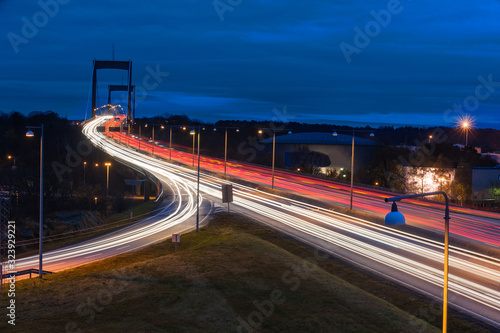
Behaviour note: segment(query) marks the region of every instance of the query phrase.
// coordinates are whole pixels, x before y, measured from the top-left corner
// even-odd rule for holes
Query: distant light
[[[183,130],[186,130],[186,127],[182,127]]]
[[[236,130],[236,132],[239,132],[240,131],[238,127]]]
[[[145,128],[149,127],[148,126],[148,124],[145,124]]]
[[[374,137],[375,136],[374,133],[370,133],[370,137]]]
[[[432,135],[429,135],[429,139],[432,139]]]
[[[88,163],[85,161],[82,163],[85,165]]]
[[[343,176],[344,177],[346,177],[345,173]]]
[[[292,134],[292,131],[289,131],[288,134]]]
[[[375,185],[378,186],[380,184],[377,182],[375,182]]]
[[[191,130],[190,133],[190,135],[195,135],[195,131],[193,130]]]
[[[30,130],[29,129],[26,133],[26,137],[33,137],[34,135],[34,133]]]
[[[338,135],[337,132],[333,132],[332,134],[333,136],[337,136]]]
[[[213,131],[217,131],[217,130],[214,126]]]
[[[161,129],[164,129],[164,126],[162,124]]]
[[[264,132],[262,130],[258,130],[258,133],[261,134]]]
[[[298,168],[297,167],[297,171],[300,171],[302,169]]]
[[[344,169],[345,168],[340,168],[340,171],[343,171]]]
[[[105,166],[111,166],[111,163],[107,162],[106,164],[105,162]]]
[[[13,157],[10,155],[8,155],[8,159],[11,159]]]
[[[95,163],[95,167],[98,167],[100,165],[97,163]]]
[[[205,127],[203,127],[202,130],[205,130]]]

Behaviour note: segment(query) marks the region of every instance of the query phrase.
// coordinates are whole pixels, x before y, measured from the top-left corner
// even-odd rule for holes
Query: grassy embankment
[[[437,332],[440,325],[440,308],[384,281],[369,276],[338,261],[324,258],[319,254],[274,231],[260,226],[244,217],[231,214],[219,214],[207,227],[183,236],[177,254],[170,240],[135,252],[122,255],[45,277],[42,281],[37,279],[18,281],[16,288],[16,327],[7,327],[5,314],[0,324],[0,331],[35,332],[97,332],[236,332],[242,320],[249,325],[240,332],[250,332],[252,324],[259,324],[258,332]],[[487,331],[451,313],[449,321],[450,332],[478,332]],[[5,293],[0,308],[5,310]],[[417,320],[411,313],[422,318]]]

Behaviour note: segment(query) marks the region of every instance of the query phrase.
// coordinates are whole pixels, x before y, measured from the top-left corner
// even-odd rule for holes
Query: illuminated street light
[[[224,157],[224,175],[226,175],[227,169],[227,153],[228,135],[228,129],[235,129],[236,132],[239,132],[239,128],[237,127],[225,127],[225,141],[224,148],[225,146],[224,152],[225,150]],[[216,131],[216,129],[214,126],[213,131]]]
[[[86,168],[87,162],[85,161],[83,162],[84,168],[84,186],[86,183]]]
[[[193,135],[193,141],[192,158],[192,166],[194,166],[194,162],[195,146],[195,136],[196,138],[195,133],[196,135],[195,130],[191,130],[190,133],[190,135]]]
[[[445,222],[444,239],[444,275],[443,298],[443,327],[442,332],[447,332],[447,315],[448,293],[448,277],[449,257],[448,253],[449,249],[449,222],[450,218],[449,211],[449,200],[447,194],[442,191],[433,192],[393,197],[389,198],[385,198],[385,202],[393,202],[391,212],[386,215],[385,220],[385,225],[405,225],[405,216],[397,210],[396,201],[418,197],[421,197],[437,195],[444,195],[446,204],[444,218]]]
[[[42,278],[43,274],[42,264],[43,258],[42,260],[43,254],[43,146],[44,128],[43,124],[39,127],[31,126],[27,126],[29,129],[26,134],[26,137],[34,137],[34,134],[31,129],[33,128],[41,129],[40,144],[40,196],[39,219],[39,277]]]
[[[352,210],[353,204],[353,186],[354,166],[354,150],[355,144],[354,146],[355,138],[355,132],[368,132],[365,130],[354,130],[353,128],[352,133],[352,138],[351,159],[351,174],[350,195],[350,210]],[[331,134],[335,137],[338,136],[337,132],[335,131]],[[373,137],[375,136],[373,132],[371,132],[369,136]],[[346,177],[345,173],[342,177]]]
[[[273,132],[273,145],[272,164],[272,189],[274,189],[274,182],[275,164],[275,144],[276,132],[276,128],[274,127],[272,128],[267,128],[259,129],[258,132],[260,134],[264,133],[263,132],[263,130],[272,130]],[[289,130],[288,134],[292,134],[291,130]],[[286,129],[280,129],[283,130],[288,130]]]
[[[107,181],[106,194],[106,198],[108,198],[109,188],[109,168],[111,165],[111,163],[107,162],[106,161],[105,165],[107,169]]]

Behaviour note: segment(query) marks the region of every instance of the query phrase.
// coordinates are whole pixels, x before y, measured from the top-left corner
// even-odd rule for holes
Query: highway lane
[[[196,211],[196,194],[193,188],[180,181],[176,175],[151,167],[155,174],[171,194],[171,198],[163,202],[153,215],[131,225],[89,240],[44,253],[44,270],[55,272],[110,257],[121,253],[133,251],[168,238],[174,233],[182,233],[193,229],[194,223],[193,215]],[[16,260],[16,270],[20,271],[29,268],[38,268],[38,255]],[[212,207],[210,201],[205,201],[201,212],[208,212]],[[102,147],[101,143],[96,144]]]
[[[425,294],[441,297],[443,276],[443,247],[441,243],[410,234],[394,228],[390,228],[312,205],[266,193],[238,184],[232,184],[235,188],[235,201],[232,205],[232,210],[254,218],[261,222],[291,235],[315,247],[345,259],[357,265]],[[500,259],[457,248],[453,246],[450,251],[450,265],[449,298],[452,305],[491,323],[499,325],[500,301],[499,285],[500,277]],[[104,149],[114,154],[122,154],[121,158],[128,159],[132,163],[142,163],[146,161],[158,168],[177,175],[186,183],[194,188],[196,181],[196,173],[192,168],[175,165],[145,156],[132,149],[128,149],[113,140],[105,140],[99,135]],[[226,182],[216,177],[202,173],[200,188],[204,198],[216,201],[220,198],[221,184]]]
[[[452,237],[500,248],[500,214],[491,212],[479,211],[457,206],[451,206],[451,214],[450,232]],[[344,184],[276,170],[275,188],[306,197],[311,197],[331,204],[349,207],[349,186]],[[405,200],[398,204],[399,210],[405,215],[408,224],[427,230],[444,232],[444,205],[438,202],[413,200]],[[385,192],[356,187],[354,193],[354,209],[361,212],[365,212],[383,218],[390,210],[390,204],[385,203],[383,199],[391,195]],[[227,174],[257,184],[270,185],[270,169],[258,166],[234,162],[228,162]],[[171,155],[169,149],[155,146],[154,154],[168,160],[172,155],[172,160],[190,165],[192,161],[192,154],[174,150]],[[204,169],[212,172],[223,173],[223,160],[210,157],[202,156],[200,166]],[[127,143],[130,147],[138,148],[140,141],[123,133],[111,132],[107,134],[116,139]],[[154,146],[146,140],[140,143],[142,152],[152,152]],[[119,122],[114,122],[112,126],[118,126]]]

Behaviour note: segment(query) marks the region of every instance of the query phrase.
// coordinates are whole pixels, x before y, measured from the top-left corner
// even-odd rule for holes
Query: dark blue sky
[[[141,88],[148,73],[147,67],[169,73],[152,89],[138,94],[137,116],[148,116],[165,113],[182,114],[207,121],[223,119],[271,119],[286,108],[289,120],[309,122],[414,125],[453,125],[456,115],[468,113],[476,118],[476,126],[500,128],[500,74],[499,3],[495,1],[340,1],[193,0],[185,1],[145,0],[141,1],[53,0],[30,1],[0,0],[0,20],[2,28],[0,55],[0,110],[6,112],[17,110],[23,112],[52,110],[71,119],[86,117],[93,58],[104,60],[111,59],[113,42],[115,46],[115,60],[133,60],[133,83]],[[126,82],[125,71],[98,71],[100,103],[106,104],[107,85]],[[454,104],[457,112],[450,111]]]

